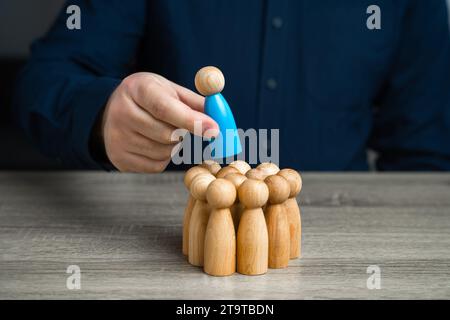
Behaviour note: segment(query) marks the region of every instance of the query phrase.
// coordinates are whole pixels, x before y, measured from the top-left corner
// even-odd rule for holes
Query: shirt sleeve
[[[424,171],[439,170],[450,170],[450,44],[449,23],[446,4],[446,0],[427,1],[415,0],[409,2],[409,6],[401,19],[397,54],[393,62],[392,71],[385,87],[377,102],[378,107],[375,112],[372,137],[370,145],[379,155],[376,166],[380,170],[420,170]]]
[[[30,59],[17,79],[13,103],[13,114],[30,139],[46,154],[72,167],[87,168],[101,168],[100,164],[93,158],[89,149],[89,143],[91,132],[111,93],[125,76],[131,72],[143,34],[145,23],[146,1],[142,0],[131,2],[116,0],[80,0],[67,3],[46,35],[33,44]],[[65,23],[72,13],[66,13],[66,8],[70,5],[77,5],[80,9],[81,29],[70,30]]]

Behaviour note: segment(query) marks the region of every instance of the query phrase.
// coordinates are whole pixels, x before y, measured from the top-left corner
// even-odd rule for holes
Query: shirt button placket
[[[272,19],[272,25],[275,29],[279,29],[282,28],[283,24],[283,19],[281,17],[277,16]]]
[[[280,104],[282,91],[280,79],[282,72],[284,52],[284,48],[285,30],[286,22],[283,16],[284,10],[286,10],[287,4],[284,0],[268,0],[267,14],[266,19],[264,48],[261,73],[261,86],[259,105],[260,110],[258,120],[260,128],[264,129],[280,128],[281,124],[281,113],[275,110],[275,108],[281,108]]]

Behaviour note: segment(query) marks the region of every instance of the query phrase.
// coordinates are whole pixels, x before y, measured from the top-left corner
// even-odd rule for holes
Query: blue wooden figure
[[[215,120],[219,127],[220,131],[219,136],[214,139],[209,146],[212,148],[212,157],[216,159],[230,157],[241,153],[242,149],[235,121],[231,110],[227,102],[220,92],[224,89],[225,81],[223,74],[217,67],[208,66],[199,70],[195,77],[195,85],[199,93],[205,96],[205,113]]]

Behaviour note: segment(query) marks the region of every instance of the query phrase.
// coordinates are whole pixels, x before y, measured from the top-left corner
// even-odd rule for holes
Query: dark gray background
[[[5,169],[57,169],[60,165],[45,157],[32,145],[28,142],[21,131],[12,124],[9,110],[13,85],[17,73],[26,60],[29,54],[29,47],[32,41],[46,32],[57,13],[64,4],[64,0],[0,0],[0,7],[0,151],[0,170]]]
[[[48,28],[52,22],[55,16],[62,7],[65,1],[63,0],[2,0],[0,3],[0,57],[6,57],[25,58],[29,52],[29,46],[33,39],[43,34]]]

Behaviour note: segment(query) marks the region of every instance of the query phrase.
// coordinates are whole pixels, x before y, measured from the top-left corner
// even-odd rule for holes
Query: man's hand
[[[180,141],[172,141],[171,137],[174,130],[181,127],[193,133],[195,121],[201,121],[204,135],[208,138],[218,134],[218,127],[214,120],[203,113],[204,98],[203,97],[156,74],[148,73],[135,73],[126,78],[122,82],[111,95],[104,111],[102,122],[102,132],[106,153],[109,159],[118,170],[125,172],[139,172],[154,173],[163,171],[170,161],[172,148]]]

